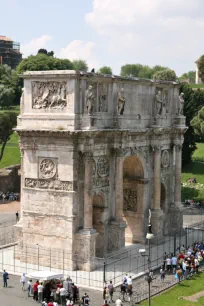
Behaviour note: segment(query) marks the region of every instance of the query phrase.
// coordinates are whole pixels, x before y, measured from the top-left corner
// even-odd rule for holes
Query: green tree
[[[16,84],[16,78],[17,76],[15,71],[11,69],[8,65],[0,65],[0,107],[3,108],[7,108],[12,105],[13,105],[15,100]]]
[[[120,75],[124,77],[128,77],[130,76],[142,78],[146,78],[151,79],[156,72],[168,69],[167,67],[162,67],[164,66],[157,65],[151,68],[151,67],[147,65],[135,64],[128,64],[123,66],[122,65]]]
[[[1,147],[0,152],[0,162],[3,156],[4,152],[4,151],[6,144],[10,137],[13,132],[13,128],[16,126],[17,122],[17,117],[16,113],[12,112],[4,112],[0,113],[0,143]]]
[[[159,80],[172,81],[176,81],[177,78],[176,75],[175,71],[170,69],[163,69],[165,70],[161,70],[154,73],[153,78],[155,80]]]
[[[17,73],[20,74],[26,71],[34,71],[53,70],[60,70],[73,69],[73,65],[72,62],[67,59],[61,59],[50,56],[48,56],[45,54],[40,53],[34,56],[32,55],[22,60],[16,69]]]
[[[182,74],[180,78],[179,76],[179,79],[181,82],[185,80],[188,80],[190,84],[195,84],[195,82],[196,72],[194,71],[189,71],[189,72]]]
[[[73,60],[72,62],[74,71],[75,70],[83,71],[87,72],[88,70],[88,66],[85,60],[84,62],[83,60],[77,59],[78,60]]]
[[[203,55],[199,58],[198,62],[199,76],[203,83],[204,81],[204,55]]]
[[[195,117],[202,106],[204,102],[204,93],[203,91],[199,89],[195,91],[188,85],[183,85],[185,86],[182,86],[181,90],[184,94],[185,101],[184,106],[184,116],[186,116],[186,125],[188,129],[184,135],[184,139],[182,155],[183,165],[190,163],[192,156],[192,155],[196,148],[196,135],[192,125],[191,124],[191,120]]]
[[[198,135],[203,137],[204,135],[204,105],[199,111],[197,115],[192,119],[191,124],[194,129],[195,133]]]
[[[108,66],[105,66],[101,67],[98,71],[98,73],[103,74],[105,74],[112,75],[112,71],[111,67]]]
[[[54,52],[52,51],[49,52],[45,49],[39,49],[38,52],[38,54],[44,54],[50,56],[54,56]]]

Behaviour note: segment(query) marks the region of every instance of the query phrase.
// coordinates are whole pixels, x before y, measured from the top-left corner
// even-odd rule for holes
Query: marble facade
[[[70,254],[69,268],[89,270],[93,269],[93,258],[97,257],[101,258],[114,251],[124,247],[125,243],[144,242],[148,217],[148,208],[152,209],[152,222],[154,234],[161,238],[179,228],[182,223],[181,196],[181,151],[185,127],[185,117],[179,114],[180,105],[179,94],[180,85],[174,82],[155,81],[132,78],[125,78],[72,71],[24,72],[24,89],[21,101],[21,109],[16,130],[20,136],[21,162],[21,219],[17,226],[19,238],[19,248],[23,249],[25,245],[32,246],[50,247],[64,250]]]

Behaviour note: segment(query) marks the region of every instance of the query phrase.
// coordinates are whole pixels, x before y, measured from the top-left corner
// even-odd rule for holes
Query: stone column
[[[115,217],[117,221],[122,221],[123,219],[123,156],[121,156],[117,151],[116,159],[115,178],[115,196],[116,206],[115,213]]]
[[[86,230],[87,231],[92,229],[93,227],[92,221],[93,215],[93,206],[92,187],[92,183],[93,163],[93,157],[91,153],[85,153],[84,158],[85,169],[84,182],[84,230]]]
[[[153,176],[154,183],[153,181],[154,187],[153,205],[153,209],[156,210],[160,209],[160,205],[161,187],[161,149],[159,146],[155,146],[153,147],[154,153],[154,178]]]
[[[182,145],[180,144],[175,144],[175,199],[174,197],[175,206],[177,206],[177,207],[181,205],[181,176],[182,158]]]

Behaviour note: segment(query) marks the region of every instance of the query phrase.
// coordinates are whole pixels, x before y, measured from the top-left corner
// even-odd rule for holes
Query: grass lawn
[[[198,183],[204,184],[204,163],[202,163],[194,161],[194,162],[190,163],[192,164],[187,165],[183,168],[182,175],[182,182],[186,182],[187,180],[187,179],[195,177]]]
[[[188,85],[192,88],[204,88],[204,84],[190,84]]]
[[[199,302],[193,302],[182,299],[183,296],[188,296],[188,297],[202,291],[204,291],[204,273],[200,273],[200,274],[195,276],[191,279],[185,281],[162,294],[154,298],[152,298],[151,303],[152,306],[200,306],[204,305],[204,297],[202,297],[197,301]],[[144,302],[139,305],[148,305],[147,301]]]
[[[192,158],[195,162],[195,160],[200,161],[204,161],[204,143],[196,143],[197,149],[194,153]]]
[[[15,133],[13,133],[5,148],[4,154],[2,159],[0,162],[0,168],[3,168],[12,165],[19,164],[20,162],[20,151],[18,143],[19,138],[17,134]]]

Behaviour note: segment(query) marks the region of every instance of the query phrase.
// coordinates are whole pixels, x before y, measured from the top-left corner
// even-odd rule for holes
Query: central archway
[[[136,156],[130,156],[125,159],[123,165],[123,217],[127,225],[125,233],[125,239],[126,243],[133,243],[143,241],[144,233],[144,221],[143,223],[144,217],[144,171],[141,160]]]

